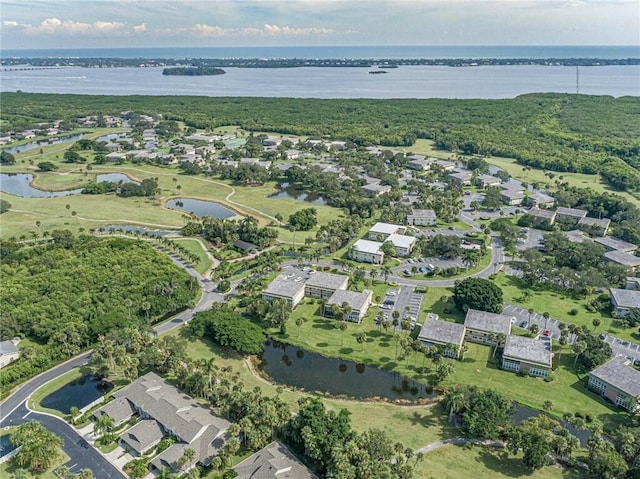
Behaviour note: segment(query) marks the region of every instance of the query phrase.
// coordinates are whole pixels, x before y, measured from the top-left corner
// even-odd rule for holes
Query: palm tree
[[[183,469],[193,461],[196,455],[196,451],[192,448],[188,448],[184,450],[183,454],[178,461],[178,465],[181,470]]]
[[[463,264],[465,264],[467,270],[471,267],[475,266],[478,262],[479,260],[477,252],[473,250],[464,250],[463,254],[462,255],[462,260]]]
[[[344,342],[344,334],[347,329],[347,323],[343,321],[339,323],[338,327],[342,333],[341,338],[341,346],[343,346]]]
[[[572,349],[575,354],[574,364],[573,366],[575,369],[577,362],[577,361],[580,355],[586,351],[587,347],[587,346],[586,342],[582,341],[578,341],[573,345]]]
[[[497,333],[499,334],[495,335],[496,339],[496,342],[492,357],[495,357],[496,352],[499,344],[504,342],[506,339],[506,335],[503,333]]]
[[[387,265],[385,265],[381,267],[381,270],[384,277],[385,281],[387,281],[389,276],[391,275],[392,271],[391,267]]]
[[[114,426],[114,419],[109,416],[103,413],[97,420],[94,427],[94,433],[103,435]]]
[[[449,414],[449,421],[450,423],[454,415],[463,410],[466,405],[466,398],[463,392],[459,388],[455,388],[447,394],[446,399],[448,405],[450,409]]]
[[[298,337],[300,337],[300,327],[304,324],[305,320],[301,317],[296,319],[295,323],[298,328]]]
[[[547,328],[547,323],[550,317],[550,313],[545,311],[542,315],[545,321],[544,326],[544,330],[548,329]]]
[[[357,342],[361,345],[361,351],[364,351],[364,344],[366,341],[367,337],[365,333],[363,332],[356,334],[356,338]]]
[[[530,324],[532,314],[534,313],[534,309],[533,308],[529,308],[528,311],[528,317],[527,324],[526,328],[528,329]]]

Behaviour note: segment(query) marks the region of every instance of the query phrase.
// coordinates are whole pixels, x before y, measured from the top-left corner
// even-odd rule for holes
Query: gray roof
[[[534,216],[541,218],[552,220],[555,216],[556,215],[555,211],[536,208],[537,207],[534,207],[527,211],[526,210],[526,214]]]
[[[560,215],[567,216],[575,218],[582,218],[586,216],[587,212],[586,210],[577,209],[565,207],[558,207],[556,211],[557,214]]]
[[[190,446],[184,443],[177,443],[172,445],[153,459],[150,464],[154,466],[156,469],[161,470],[165,468],[168,468],[175,471],[178,470],[178,462],[183,455],[185,450]],[[196,452],[196,458],[197,456],[197,450]]]
[[[618,307],[627,308],[640,308],[640,291],[636,290],[611,288],[610,293],[615,302]]]
[[[284,275],[280,275],[273,280],[262,292],[264,294],[288,298],[292,298],[299,294],[304,288],[305,283],[302,281],[295,282],[295,278],[288,278]]]
[[[355,311],[361,311],[362,309],[367,303],[373,291],[368,290],[363,290],[363,292],[356,292],[344,290],[336,290],[327,301],[326,305],[330,306],[335,304],[340,306],[345,302]]]
[[[633,267],[640,266],[640,257],[634,255],[620,250],[614,250],[605,253],[605,258],[609,260],[626,266]]]
[[[533,194],[528,197],[537,204],[555,202],[554,198],[547,194],[538,192]]]
[[[115,424],[119,424],[130,417],[135,414],[135,410],[130,402],[124,396],[111,401],[97,410],[93,415],[97,418],[105,414],[113,419]]]
[[[378,183],[369,183],[361,187],[363,189],[367,191],[378,192],[383,191],[381,192],[386,192],[392,190],[391,186],[387,185],[382,185]]]
[[[524,198],[524,192],[520,190],[509,189],[506,189],[502,190],[501,195],[506,198],[513,199]]]
[[[547,367],[551,367],[552,361],[551,344],[551,340],[534,339],[522,336],[508,335],[506,339],[503,353],[503,357],[510,359],[543,365]]]
[[[237,474],[237,479],[316,479],[316,476],[302,463],[280,442],[275,441],[238,464],[234,469]]]
[[[598,226],[604,229],[608,228],[611,222],[611,220],[607,218],[600,219],[596,218],[588,217],[582,217],[578,222],[579,225],[594,226]]]
[[[606,363],[593,370],[590,375],[603,381],[631,396],[636,397],[640,397],[640,372],[629,366],[627,360],[622,357],[617,357],[610,360]]]
[[[469,309],[466,315],[464,325],[467,328],[492,333],[509,335],[511,326],[511,316],[510,316],[471,309]]]
[[[144,452],[163,438],[165,434],[161,427],[155,419],[148,419],[140,421],[121,435],[121,439],[124,441],[139,454]]]
[[[0,341],[0,355],[6,355],[17,354],[20,352],[16,345],[11,341],[10,340]]]
[[[603,237],[599,237],[594,239],[594,241],[604,246],[608,249],[613,250],[620,250],[629,252],[637,250],[638,246],[632,243],[627,242],[612,236],[607,236]]]
[[[425,341],[446,344],[452,344],[459,346],[462,342],[465,332],[465,327],[461,324],[438,320],[437,315],[429,314],[423,325],[417,339]]]
[[[323,272],[317,272],[310,276],[306,283],[307,286],[325,289],[334,290],[341,289],[345,287],[348,282],[348,277],[344,275],[335,274]]]
[[[564,232],[565,235],[570,242],[576,243],[580,243],[586,241],[590,241],[590,240],[582,231],[578,230],[570,230],[572,231],[568,231]]]
[[[413,209],[410,215],[411,216],[421,218],[433,219],[437,219],[436,213],[431,209]]]

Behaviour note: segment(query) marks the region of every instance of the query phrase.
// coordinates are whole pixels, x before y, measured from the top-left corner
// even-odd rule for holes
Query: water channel
[[[74,135],[63,137],[45,139],[11,147],[1,149],[15,155],[15,154],[46,146],[74,141],[82,138],[83,134],[77,134],[79,135]]]
[[[236,213],[216,202],[189,198],[175,198],[166,202],[166,207],[170,209],[178,210],[193,214],[198,217],[210,216],[214,218],[223,219],[230,218],[237,215]]]
[[[64,414],[69,414],[71,407],[75,406],[79,409],[84,408],[106,394],[113,388],[113,384],[105,381],[96,380],[92,375],[87,375],[70,382],[43,398],[40,404],[46,408],[56,410]]]
[[[0,460],[5,456],[10,453],[17,448],[13,445],[10,440],[10,436],[9,434],[5,434],[1,436],[0,437]]]

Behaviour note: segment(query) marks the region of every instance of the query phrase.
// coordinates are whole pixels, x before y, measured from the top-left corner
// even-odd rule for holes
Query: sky
[[[391,45],[640,45],[640,0],[173,0],[0,0],[0,49],[168,47]]]

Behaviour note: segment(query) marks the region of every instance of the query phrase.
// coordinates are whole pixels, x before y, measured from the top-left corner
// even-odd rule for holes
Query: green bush
[[[572,316],[576,316],[578,314],[579,310],[577,308],[573,308],[567,313]]]

